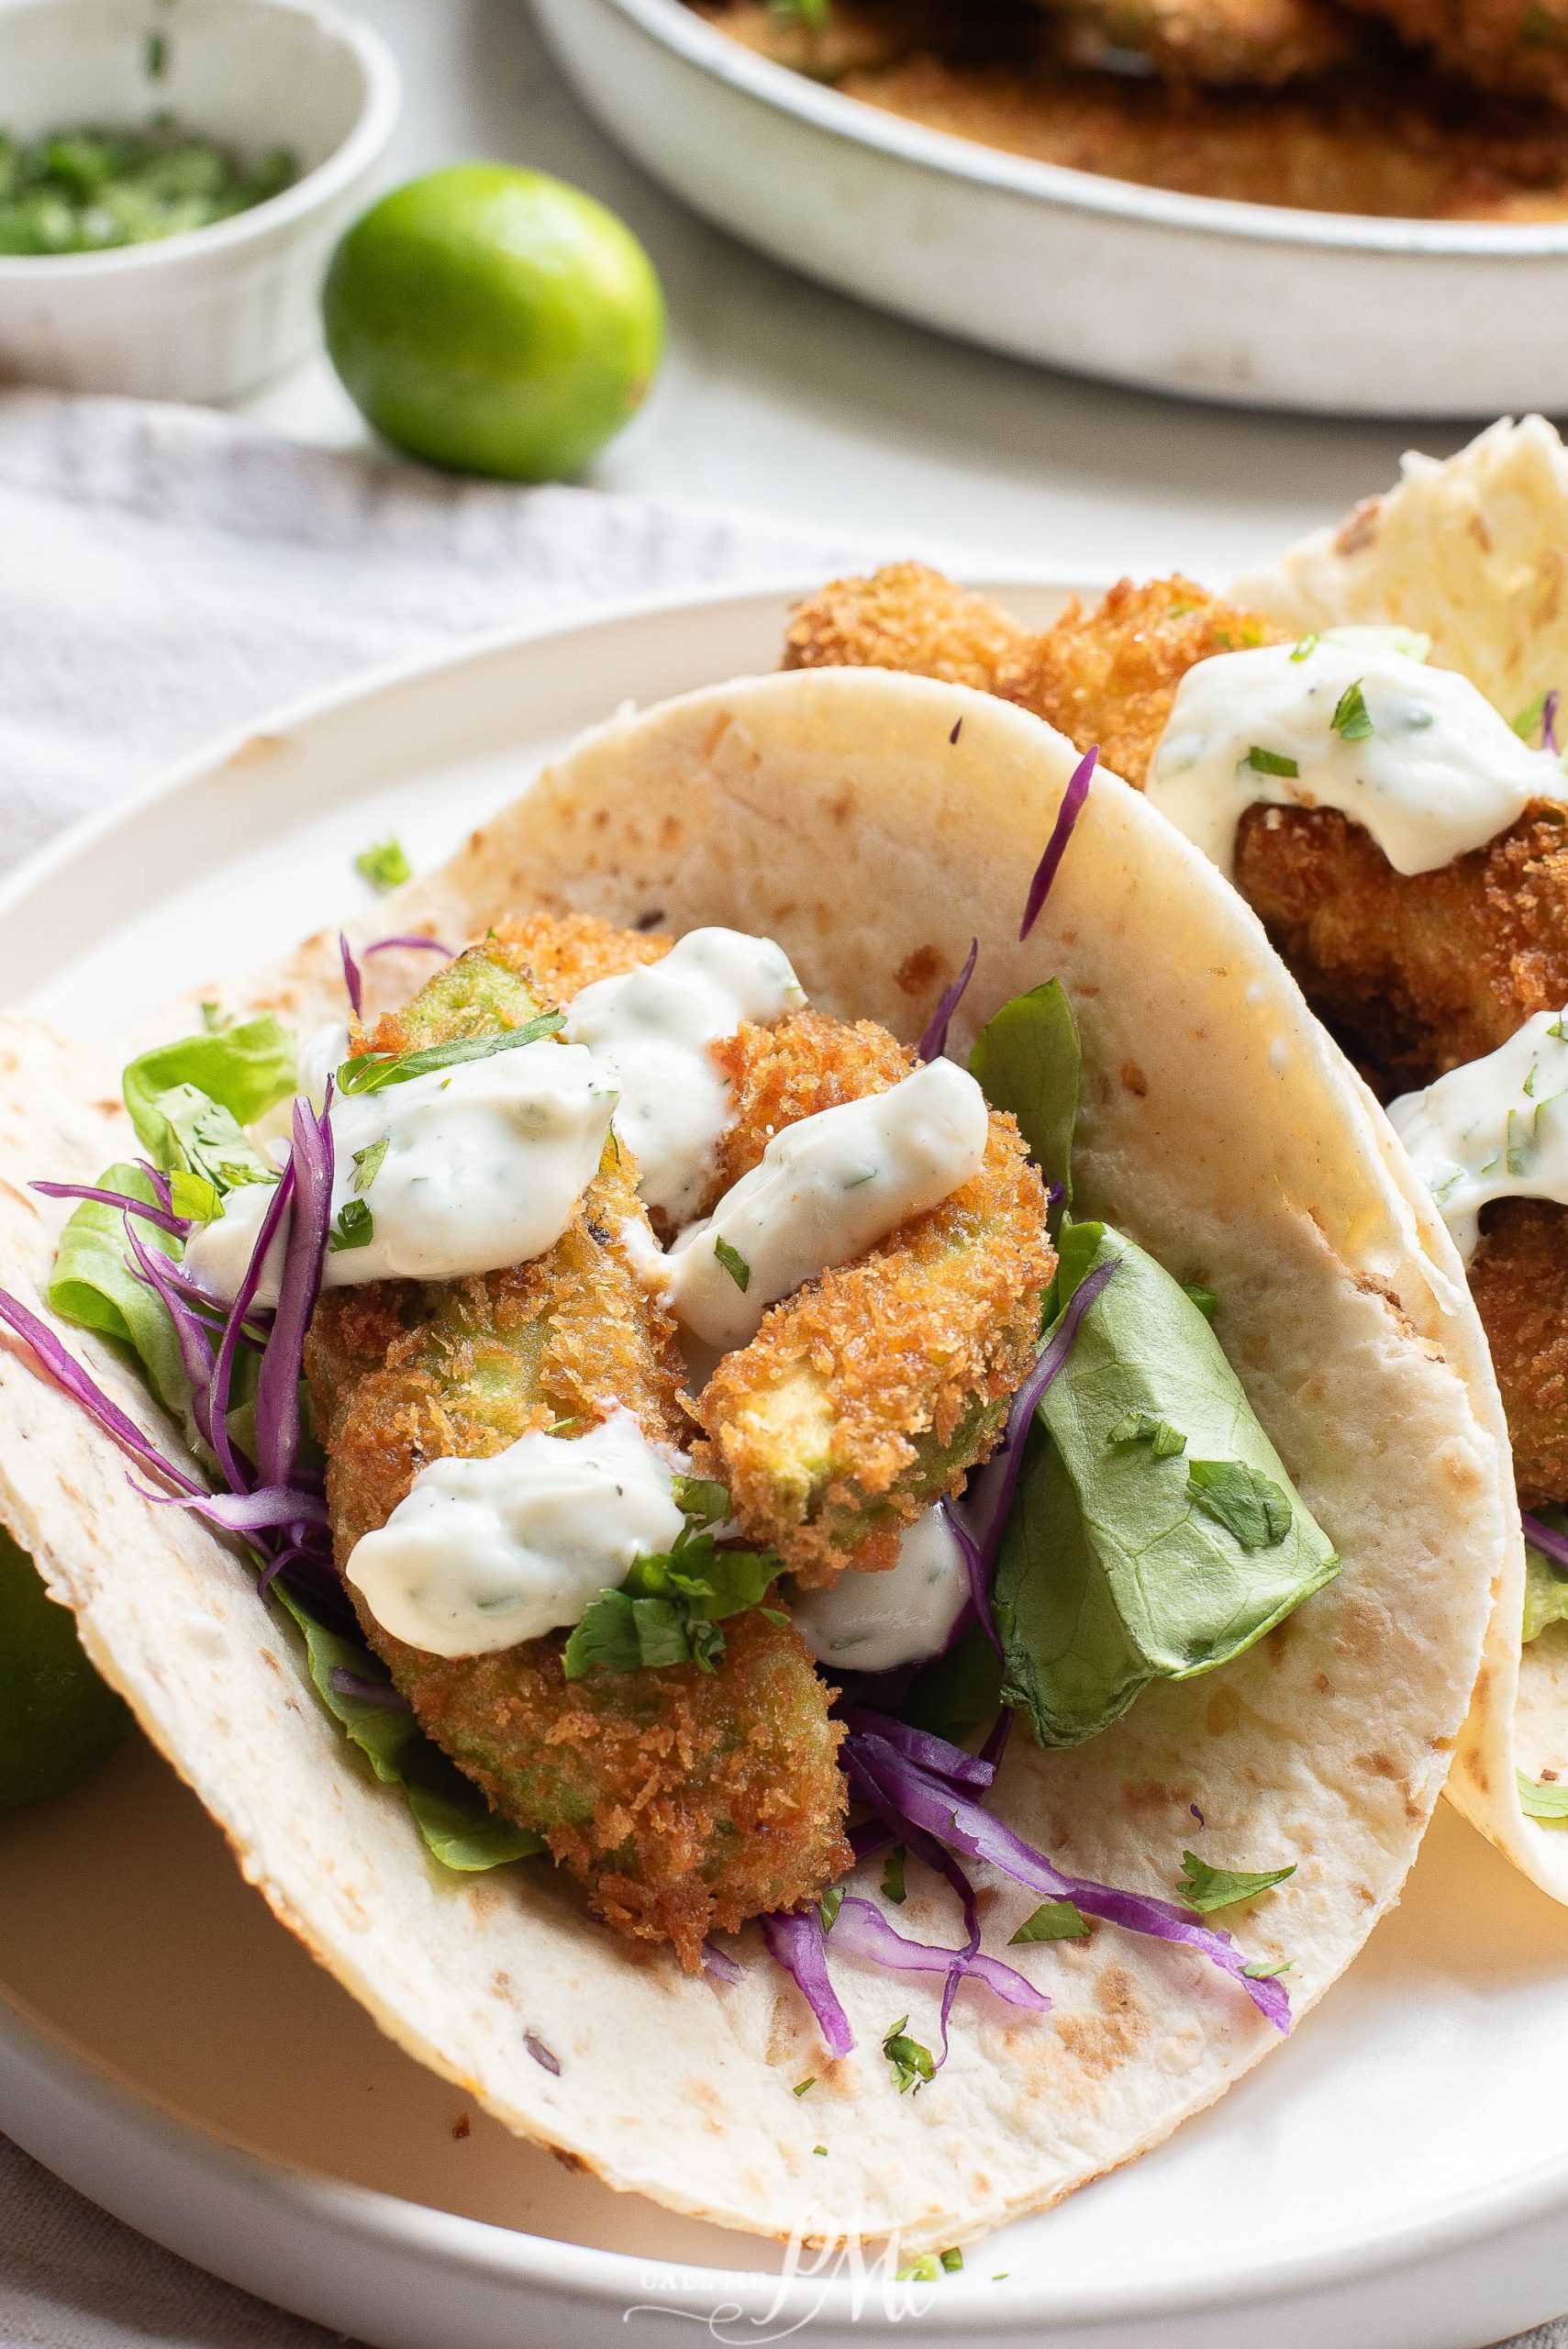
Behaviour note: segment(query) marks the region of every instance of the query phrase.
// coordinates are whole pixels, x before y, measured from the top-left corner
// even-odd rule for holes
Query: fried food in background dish
[[[1062,61],[1082,68],[1122,70],[1134,59],[1167,83],[1271,89],[1350,65],[1368,46],[1363,28],[1325,0],[1038,0],[1049,18]]]
[[[1006,681],[1033,642],[1031,633],[992,599],[964,589],[929,567],[911,562],[886,566],[871,575],[835,581],[793,609],[787,628],[783,668],[879,667],[931,677],[1009,697]]]
[[[1568,1499],[1568,1211],[1556,1202],[1507,1198],[1482,1210],[1480,1241],[1468,1271],[1471,1287],[1489,1342],[1509,1426],[1520,1505],[1528,1509]]]
[[[1338,17],[1332,7],[1260,0],[1256,14],[1235,0],[1170,0],[1159,13],[1151,1],[1073,0],[1068,44],[1092,38],[1098,57],[1118,28],[1133,33],[1118,61],[1142,48],[1142,72],[1085,71],[1058,55],[1063,40],[1033,0],[986,11],[982,39],[963,11],[951,11],[945,28],[908,10],[901,40],[894,13],[854,0],[831,0],[831,51],[796,24],[781,24],[759,0],[703,0],[699,14],[746,46],[835,84],[844,95],[940,132],[1045,162],[1181,193],[1316,211],[1390,217],[1524,221],[1568,217],[1568,123],[1545,101],[1485,95],[1438,73],[1366,14],[1359,34],[1339,17],[1352,52],[1307,78],[1288,79]],[[1199,87],[1205,81],[1231,83],[1250,54],[1257,81],[1228,87]],[[964,27],[963,52],[953,50],[952,24]],[[1435,0],[1397,0],[1397,6],[1435,6]]]
[[[774,1548],[805,1584],[830,1583],[849,1564],[866,1571],[895,1564],[899,1533],[995,1448],[1010,1398],[1035,1358],[1041,1297],[1054,1268],[1043,1186],[1011,1118],[992,1112],[985,1160],[974,1177],[933,1210],[909,1220],[859,1261],[832,1269],[770,1308],[754,1341],[722,1359],[695,1408],[708,1441],[695,1454],[706,1472],[723,1480],[748,1540]],[[774,1131],[840,1101],[887,1090],[909,1073],[914,1058],[874,1022],[842,1023],[812,1009],[787,1018],[775,1031],[745,1028],[719,1054],[734,1083],[738,1120],[726,1140],[725,1187],[758,1162]]]
[[[1314,1006],[1386,1097],[1493,1051],[1537,1011],[1568,1003],[1568,806],[1540,800],[1492,843],[1429,874],[1398,874],[1365,829],[1333,810],[1255,807],[1245,813],[1238,832],[1235,879]],[[1004,614],[1010,648],[988,688],[1058,726],[1081,750],[1097,742],[1106,766],[1140,789],[1184,674],[1203,659],[1287,639],[1288,631],[1179,577],[1139,584],[1123,580],[1091,611],[1073,602],[1050,629],[1030,636]],[[985,601],[917,565],[902,565],[862,581],[838,581],[791,617],[784,665],[817,666],[817,648],[830,644],[841,664],[906,667],[901,652],[940,644],[945,611],[954,611],[961,641],[973,641]],[[816,617],[831,611],[830,632]]]
[[[1432,52],[1440,66],[1462,80],[1482,87],[1543,98],[1560,107],[1568,106],[1568,0],[1349,0],[1390,24],[1406,42]]]
[[[540,1832],[606,1922],[637,1938],[672,1941],[687,1968],[697,1965],[706,1932],[810,1898],[851,1863],[841,1832],[845,1798],[827,1689],[793,1629],[758,1615],[733,1621],[714,1673],[691,1664],[565,1680],[560,1634],[484,1657],[444,1660],[392,1639],[358,1600],[364,1634],[413,1705],[421,1726],[508,1817]],[[328,1496],[339,1565],[363,1533],[382,1525],[430,1459],[492,1454],[533,1428],[597,1420],[618,1402],[632,1410],[651,1436],[674,1442],[684,1431],[675,1398],[684,1372],[669,1318],[647,1297],[619,1236],[627,1219],[645,1219],[628,1152],[609,1149],[567,1232],[542,1258],[508,1270],[446,1283],[384,1282],[326,1291],[314,1318],[306,1357],[317,1421],[328,1453]],[[406,1049],[527,1019],[539,1003],[515,968],[521,945],[496,938],[462,956],[374,1035],[377,1049]],[[557,939],[559,969],[571,951],[611,953],[615,933],[590,939],[567,926]],[[541,961],[550,934],[534,924],[528,948]],[[646,941],[621,934],[635,961]]]

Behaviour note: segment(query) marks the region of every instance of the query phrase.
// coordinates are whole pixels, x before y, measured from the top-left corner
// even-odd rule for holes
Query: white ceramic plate
[[[0,2128],[118,2214],[217,2273],[385,2349],[494,2349],[701,2337],[677,2309],[724,2342],[776,2342],[805,2323],[824,2349],[905,2324],[925,2340],[973,2343],[1023,2338],[1074,2349],[1471,2349],[1568,2306],[1568,1917],[1442,1808],[1398,1911],[1381,1925],[1348,1978],[1268,2063],[1158,2153],[971,2252],[966,2269],[909,2301],[848,2276],[780,2277],[778,2247],[678,2219],[569,2171],[508,2135],[397,2052],[270,1919],[192,1798],[139,1745],[71,1798],[0,1821]],[[773,664],[786,599],[782,592],[661,607],[413,669],[286,713],[53,851],[0,893],[0,997],[79,1027],[119,1025],[176,990],[264,957],[364,899],[351,854],[392,827],[424,863],[525,783],[546,752],[628,694],[640,701]],[[1007,588],[1025,617],[1048,618],[1061,591]]]
[[[1558,325],[1568,285],[1568,226],[1400,220],[1314,213],[1181,195],[1037,162],[923,128],[825,88],[742,49],[676,0],[533,0],[541,28],[584,102],[618,143],[703,216],[788,264],[895,312],[1006,352],[1125,384],[1248,405],[1372,416],[1475,416],[1568,406],[1568,345]]]

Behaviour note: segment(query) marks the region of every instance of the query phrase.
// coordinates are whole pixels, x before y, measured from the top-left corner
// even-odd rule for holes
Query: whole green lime
[[[50,1598],[30,1557],[0,1528],[0,1812],[62,1792],[89,1776],[128,1733],[132,1720],[123,1702],[96,1675],[82,1650],[72,1613]]]
[[[541,173],[473,161],[435,171],[388,194],[350,228],[335,251],[323,293],[327,347],[348,392],[374,428],[395,445],[441,466],[530,482],[577,473],[636,411],[648,392],[662,352],[664,308],[658,278],[643,247],[615,215],[584,193]]]

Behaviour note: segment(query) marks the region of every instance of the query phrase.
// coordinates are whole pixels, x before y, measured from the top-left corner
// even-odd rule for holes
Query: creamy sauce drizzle
[[[1396,870],[1406,874],[1432,870],[1491,841],[1515,822],[1531,798],[1563,796],[1563,771],[1551,753],[1529,750],[1467,678],[1414,659],[1383,630],[1327,633],[1305,651],[1285,644],[1215,656],[1186,673],[1151,764],[1146,796],[1227,874],[1232,871],[1238,823],[1251,804],[1335,807],[1365,827]]]
[[[422,1469],[383,1528],[361,1538],[350,1554],[345,1572],[384,1631],[426,1653],[451,1658],[496,1653],[577,1622],[603,1590],[618,1586],[638,1557],[668,1552],[684,1523],[672,1491],[676,1455],[651,1444],[630,1412],[618,1408],[604,1422],[575,1440],[536,1431],[486,1459],[443,1458]]]
[[[986,1150],[989,1112],[976,1080],[951,1062],[940,1060],[918,1069],[886,1092],[834,1107],[786,1128],[769,1143],[762,1161],[721,1198],[712,1218],[684,1232],[670,1253],[669,1298],[675,1315],[704,1341],[725,1352],[745,1345],[756,1333],[767,1307],[828,1268],[858,1258],[908,1218],[934,1208],[977,1172]]]
[[[584,1048],[544,1039],[366,1094],[336,1097],[329,1113],[335,1156],[332,1217],[335,1230],[350,1207],[369,1210],[372,1234],[365,1244],[328,1251],[323,1285],[334,1287],[394,1277],[447,1279],[499,1269],[539,1255],[562,1235],[598,1165],[617,1097],[612,1077]],[[224,1217],[193,1232],[184,1259],[193,1277],[217,1297],[234,1297],[265,1217],[272,1186],[257,1184],[228,1194]],[[282,1246],[271,1253],[258,1303],[275,1304]]]
[[[1541,1012],[1490,1055],[1453,1070],[1425,1089],[1396,1098],[1387,1112],[1468,1264],[1477,1245],[1480,1209],[1503,1197],[1544,1199],[1568,1206],[1568,1013]]]
[[[902,1535],[896,1564],[876,1574],[847,1570],[831,1586],[796,1590],[792,1600],[793,1620],[808,1652],[820,1663],[859,1672],[880,1672],[928,1659],[941,1653],[971,1595],[963,1556],[943,1509],[932,1506]]]
[[[689,931],[660,962],[583,988],[569,1006],[565,1033],[611,1066],[620,1087],[615,1130],[638,1160],[641,1197],[678,1226],[690,1219],[711,1176],[717,1142],[734,1119],[729,1090],[708,1049],[747,1022],[771,1026],[806,999],[785,954],[773,941],[718,927]]]

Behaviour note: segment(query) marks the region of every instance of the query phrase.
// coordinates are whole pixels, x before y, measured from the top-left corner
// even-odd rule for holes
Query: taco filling
[[[344,943],[347,1020],[301,1041],[267,1013],[159,1046],[126,1069],[125,1097],[146,1155],[83,1186],[37,1185],[80,1200],[62,1234],[49,1297],[62,1317],[118,1338],[183,1425],[211,1491],[152,1450],[15,1298],[0,1309],[156,1481],[149,1496],[195,1511],[250,1545],[265,1595],[300,1627],[317,1690],[382,1776],[400,1784],[435,1855],[464,1872],[547,1852],[616,1933],[672,1945],[684,1968],[733,1966],[709,1937],[762,1918],[769,1947],[807,1995],[832,2054],[851,2043],[826,1965],[834,1946],[902,1971],[974,1978],[1018,2006],[1050,2004],[1016,1967],[981,1952],[972,1863],[984,1860],[1042,1897],[1027,1940],[1086,1934],[1090,1919],[1201,1949],[1282,2029],[1290,2011],[1279,1965],[1254,1965],[1208,1914],[1289,1876],[1227,1876],[1185,1855],[1184,1899],[1162,1900],[1068,1876],[986,1810],[986,1793],[1016,1717],[1044,1748],[1083,1744],[1158,1680],[1196,1676],[1250,1647],[1338,1572],[1338,1560],[1253,1414],[1211,1326],[1217,1300],[1071,1204],[1081,1052],[1070,1001],[1055,981],[1004,1004],[961,1065],[943,1054],[961,978],[917,1052],[878,1024],[817,1008],[773,941],[716,926],[673,937],[534,913],[484,935],[441,964],[403,1008],[362,1023],[361,969]],[[895,1906],[909,1859],[929,1865],[959,1896],[965,1942],[910,1942],[840,1879],[881,1848]],[[1030,897],[1032,922],[1093,774],[1084,762]],[[910,2087],[941,2060],[916,2046]]]

